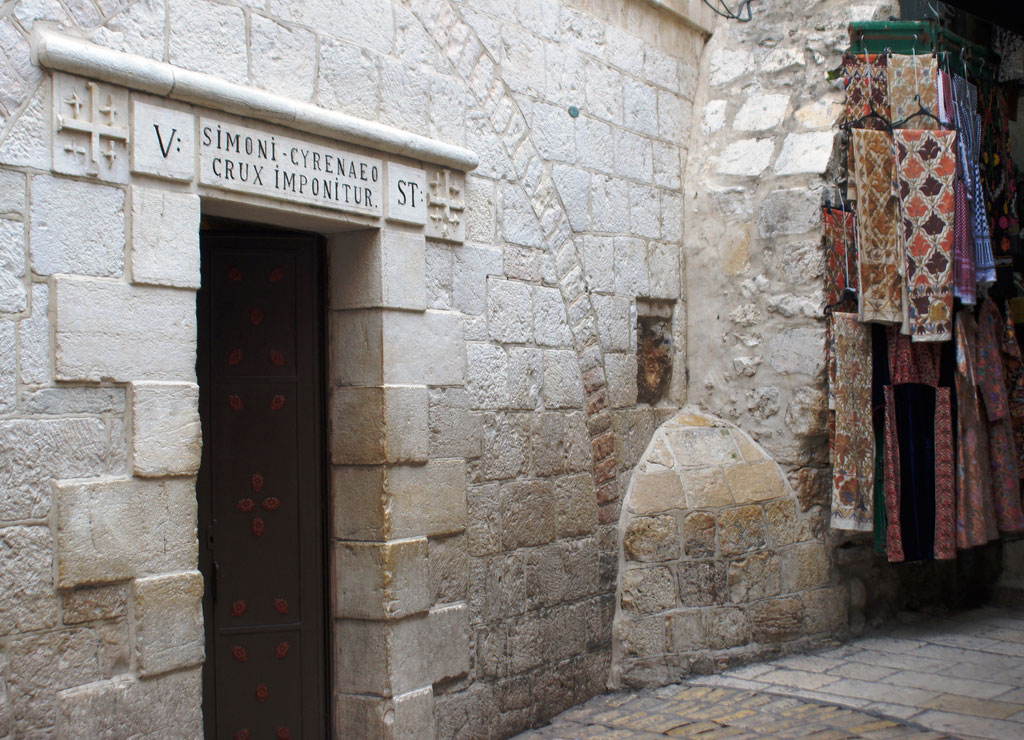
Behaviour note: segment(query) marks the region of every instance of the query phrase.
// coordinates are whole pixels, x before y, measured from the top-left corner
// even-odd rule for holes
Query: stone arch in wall
[[[675,682],[692,674],[715,672],[787,649],[801,649],[845,631],[847,624],[847,596],[845,588],[835,585],[825,544],[810,515],[800,513],[797,498],[777,463],[748,435],[727,421],[686,409],[659,426],[631,478],[619,524],[619,572],[610,685],[617,687],[655,686]]]

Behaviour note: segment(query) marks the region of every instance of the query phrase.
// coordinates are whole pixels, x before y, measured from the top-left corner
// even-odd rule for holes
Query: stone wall
[[[797,497],[778,466],[757,443],[735,426],[703,414],[685,411],[660,426],[635,471],[625,501],[620,534],[621,553],[611,685],[632,687],[655,686],[676,682],[692,674],[719,671],[785,650],[795,652],[847,631],[847,591],[834,580],[823,534],[811,515],[800,511]]]
[[[107,182],[70,167],[52,141],[53,77],[32,59],[32,27],[54,28],[108,47],[411,131],[475,151],[481,164],[463,183],[465,243],[390,229],[330,241],[332,495],[337,517],[335,613],[338,727],[397,737],[431,737],[451,737],[508,736],[604,689],[609,666],[621,494],[655,427],[676,411],[686,394],[682,183],[707,10],[683,18],[644,0],[237,2],[174,0],[21,2],[0,8],[0,427],[4,497],[0,508],[0,738],[98,737],[113,722],[153,737],[198,737],[202,640],[194,488],[199,445],[196,409],[194,292],[198,285],[198,223],[208,193],[192,185],[123,174]],[[636,404],[636,319],[638,303],[668,322],[674,374],[659,408]],[[380,340],[379,353],[346,365],[351,337]],[[245,217],[273,221],[282,214],[249,197]],[[317,230],[324,221],[299,208],[288,224]],[[359,653],[368,624],[384,646],[379,654]],[[366,520],[353,502],[366,492],[379,494]],[[372,278],[372,297],[360,296],[352,276]],[[344,684],[344,675],[377,676],[372,684]]]

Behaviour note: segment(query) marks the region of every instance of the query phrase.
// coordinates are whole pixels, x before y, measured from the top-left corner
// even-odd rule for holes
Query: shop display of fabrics
[[[845,197],[823,210],[830,455],[833,467],[831,524],[834,529],[874,533],[876,545],[892,562],[954,559],[958,551],[1024,531],[1020,484],[1024,471],[1024,358],[1007,301],[1017,297],[1021,251],[1017,205],[1021,200],[1008,142],[1008,96],[995,79],[969,79],[966,64],[956,68],[945,55],[848,54],[844,56],[845,119],[850,155]]]

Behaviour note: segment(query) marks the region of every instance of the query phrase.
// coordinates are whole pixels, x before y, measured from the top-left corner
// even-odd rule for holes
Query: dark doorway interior
[[[199,349],[197,366],[204,445],[198,484],[201,547],[200,562],[207,583],[204,601],[207,656],[204,668],[204,719],[206,740],[319,740],[328,738],[326,591],[323,398],[322,240],[317,236],[206,221],[201,237],[202,285],[198,298]]]

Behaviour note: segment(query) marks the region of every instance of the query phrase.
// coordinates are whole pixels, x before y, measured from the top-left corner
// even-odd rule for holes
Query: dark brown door
[[[204,446],[199,482],[201,562],[206,578],[205,608],[207,657],[204,669],[204,718],[206,740],[322,740],[327,738],[324,527],[320,275],[320,243],[310,235],[202,234],[202,284],[198,304],[199,334],[198,370]]]

